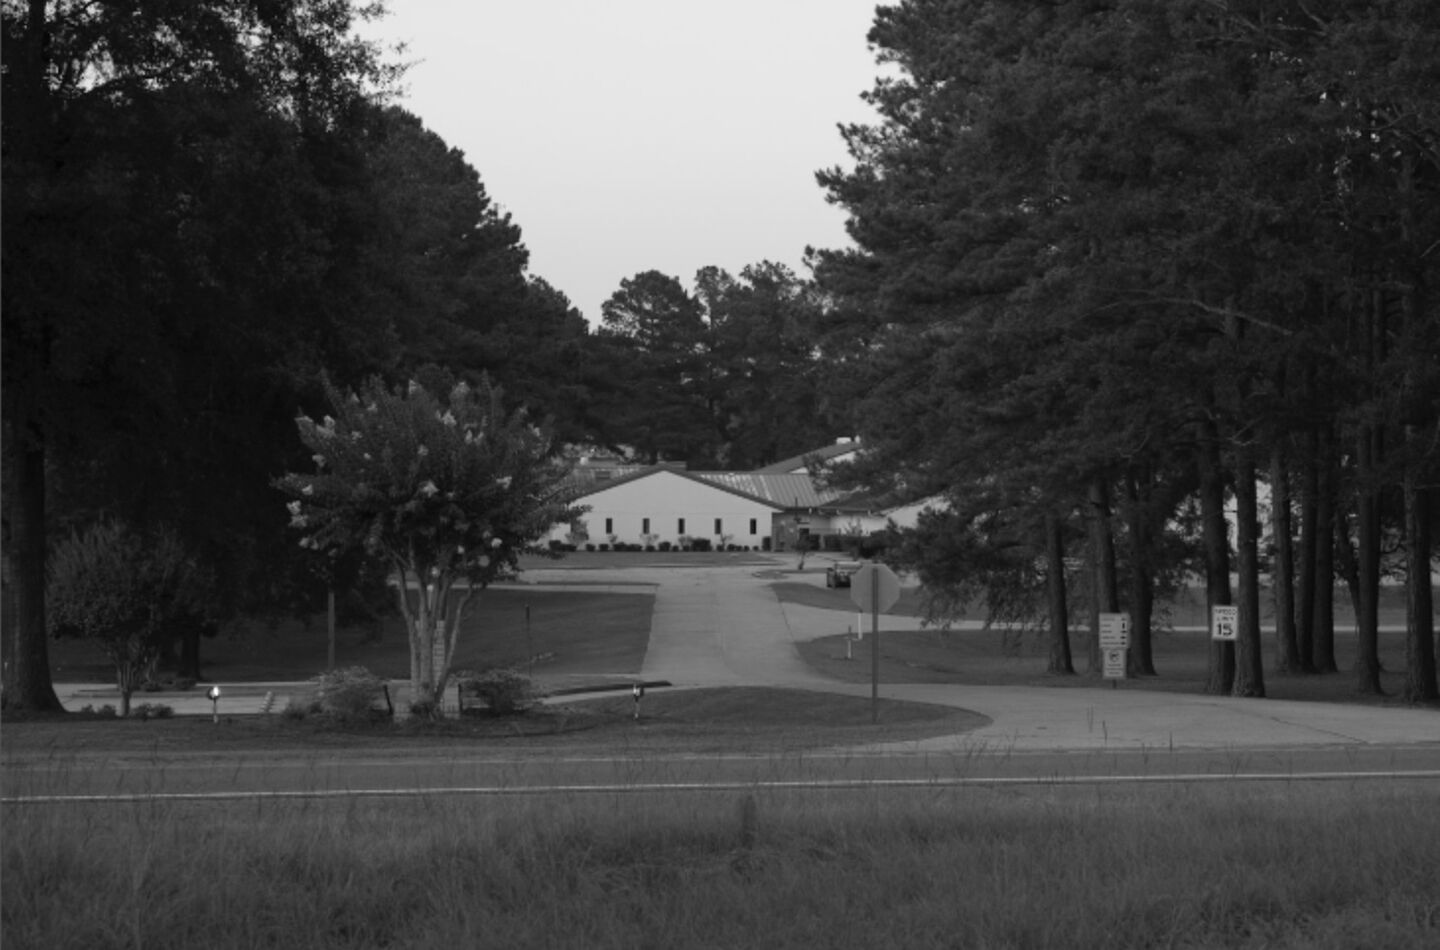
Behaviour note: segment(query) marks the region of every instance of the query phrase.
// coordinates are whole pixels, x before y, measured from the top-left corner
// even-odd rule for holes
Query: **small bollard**
[[[638,721],[640,717],[640,704],[645,692],[645,686],[641,683],[635,683],[632,688],[632,694],[634,702],[634,709],[633,718]]]
[[[218,701],[222,692],[218,686],[212,686],[209,690],[207,695],[212,700],[212,722],[218,724]]]

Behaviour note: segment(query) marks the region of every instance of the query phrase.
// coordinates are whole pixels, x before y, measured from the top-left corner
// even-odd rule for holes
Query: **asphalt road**
[[[867,752],[843,749],[796,753],[743,755],[695,755],[635,752],[616,755],[560,754],[479,754],[465,747],[286,754],[143,753],[57,752],[10,759],[0,782],[6,802],[184,798],[247,799],[286,796],[387,795],[441,793],[481,796],[607,792],[695,791],[707,788],[823,790],[847,787],[936,788],[955,786],[1083,785],[1096,786],[1131,783],[1373,781],[1406,779],[1440,784],[1440,745],[1424,744],[1352,748],[1334,746],[1287,749],[1022,752],[977,748],[967,752]]]

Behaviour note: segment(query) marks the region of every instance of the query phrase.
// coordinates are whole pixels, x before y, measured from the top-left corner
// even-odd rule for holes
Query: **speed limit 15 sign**
[[[1211,614],[1211,639],[1221,641],[1236,641],[1238,633],[1238,606],[1213,606]]]

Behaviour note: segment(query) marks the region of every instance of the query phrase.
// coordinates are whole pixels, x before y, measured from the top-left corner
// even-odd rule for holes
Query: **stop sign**
[[[863,611],[885,611],[895,604],[899,597],[900,588],[898,576],[890,568],[883,564],[871,562],[866,564],[851,576],[851,600]]]

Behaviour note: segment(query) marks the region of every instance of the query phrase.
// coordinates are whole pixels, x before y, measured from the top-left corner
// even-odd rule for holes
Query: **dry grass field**
[[[139,803],[59,807],[3,806],[1,939],[7,948],[92,949],[504,947],[509,950],[657,948],[981,948],[1123,950],[1161,947],[1302,950],[1428,950],[1440,943],[1439,822],[1432,789],[1281,784],[1268,787],[1166,787],[1131,790],[950,790],[908,795],[877,792],[546,796],[540,798]]]

